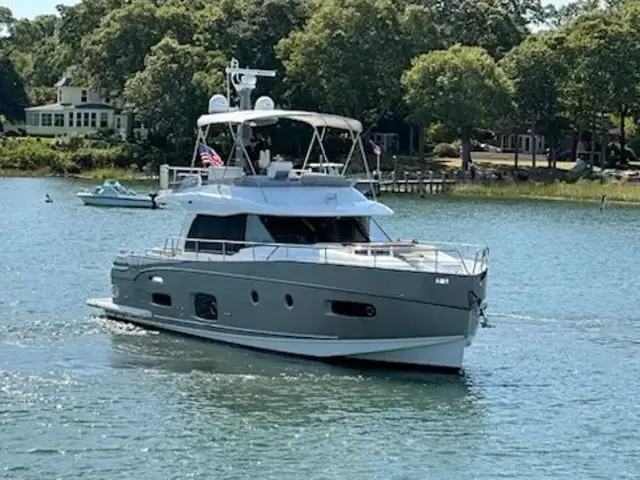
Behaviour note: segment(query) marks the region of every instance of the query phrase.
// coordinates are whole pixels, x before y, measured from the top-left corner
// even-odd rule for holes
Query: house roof
[[[30,107],[25,108],[25,111],[32,111],[30,112],[39,111],[62,111],[72,106],[66,106],[58,103],[54,103],[54,104],[43,105]]]
[[[100,110],[118,110],[113,106],[108,104],[102,103],[88,103],[75,105],[69,104],[65,104],[55,103],[53,104],[44,105],[29,107],[25,108],[25,111],[34,112],[42,111],[45,112],[54,112],[72,110],[85,110],[89,109]]]
[[[76,109],[97,109],[110,110],[114,110],[115,108],[114,106],[109,104],[99,102],[96,102],[92,103],[87,103],[79,104],[72,106]]]
[[[71,86],[72,84],[72,77],[67,75],[64,75],[55,85],[55,87],[62,87]]]

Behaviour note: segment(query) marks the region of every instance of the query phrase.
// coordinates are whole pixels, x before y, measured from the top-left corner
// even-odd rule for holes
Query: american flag
[[[376,156],[381,156],[382,152],[381,148],[371,140],[369,140],[373,148],[373,150]]]
[[[199,143],[198,150],[203,166],[207,164],[220,167],[224,166],[224,163],[219,155],[215,151],[214,149],[202,143]]]

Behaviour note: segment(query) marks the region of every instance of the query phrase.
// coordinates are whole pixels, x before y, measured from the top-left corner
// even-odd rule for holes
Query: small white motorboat
[[[77,195],[85,205],[117,207],[150,208],[154,209],[159,207],[162,203],[156,201],[157,193],[151,193],[147,195],[141,195],[132,190],[125,187],[116,180],[105,180],[101,186],[97,186],[90,190],[80,191]]]

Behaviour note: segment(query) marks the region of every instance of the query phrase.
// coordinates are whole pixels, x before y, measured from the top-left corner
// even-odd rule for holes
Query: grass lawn
[[[600,202],[603,196],[606,195],[606,201],[625,203],[636,203],[640,205],[640,186],[616,182],[603,183],[596,181],[581,180],[574,183],[565,183],[561,182],[547,183],[521,182],[479,183],[459,183],[454,186],[453,194],[463,196],[503,198],[526,198],[559,199],[594,202]]]

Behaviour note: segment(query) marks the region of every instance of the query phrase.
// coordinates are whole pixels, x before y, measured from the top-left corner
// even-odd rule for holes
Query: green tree
[[[414,114],[426,124],[441,123],[447,127],[455,130],[461,139],[463,147],[462,168],[467,170],[470,159],[470,142],[474,129],[481,128],[490,129],[498,121],[511,111],[510,85],[506,76],[487,52],[483,48],[455,45],[446,50],[436,51],[418,56],[412,62],[410,69],[406,71],[402,78],[407,103],[413,108]]]
[[[487,50],[493,58],[499,59],[529,35],[529,23],[543,21],[545,9],[541,5],[540,0],[427,0],[427,4],[434,13],[435,19],[442,36],[449,46],[457,43],[468,46],[479,46]]]
[[[174,38],[166,37],[152,48],[145,61],[145,67],[126,81],[125,100],[135,105],[140,114],[153,125],[156,134],[163,135],[171,134],[177,138],[192,137],[198,116],[206,110],[208,99],[213,92],[222,90],[224,68],[226,61],[222,56],[193,45],[180,45]]]
[[[328,0],[319,4],[303,30],[294,31],[277,45],[277,53],[284,63],[289,84],[295,84],[302,90],[297,96],[309,96],[322,109],[361,118],[365,123],[374,124],[391,109],[401,103],[401,89],[398,81],[408,61],[397,6],[390,0]]]
[[[164,34],[160,20],[157,15],[158,9],[153,3],[144,0],[127,4],[120,8],[112,10],[102,21],[100,27],[83,37],[82,42],[84,59],[83,67],[93,81],[94,86],[111,90],[122,91],[128,78],[144,68],[144,60],[150,49],[163,38]]]
[[[280,101],[284,98],[284,89],[285,69],[281,59],[276,56],[275,48],[279,41],[292,31],[303,28],[311,13],[311,3],[307,0],[267,0],[258,2],[251,0],[222,0],[203,9],[196,39],[196,44],[210,50],[223,52],[228,58],[236,58],[241,66],[247,66],[260,69],[276,70],[278,74],[275,79],[259,83],[255,95],[267,93],[264,89],[268,87],[268,93]]]
[[[514,118],[516,127],[526,123],[531,130],[532,144],[535,145],[535,136],[539,127],[545,132],[547,143],[551,146],[552,160],[555,153],[555,146],[560,134],[560,123],[558,118],[561,110],[558,82],[564,73],[564,67],[563,58],[556,52],[560,40],[556,34],[541,34],[528,38],[505,57],[499,63],[513,84],[515,105]],[[533,166],[536,166],[535,148],[533,154]],[[517,165],[517,150],[516,152],[516,167]]]
[[[68,47],[73,51],[80,53],[82,46],[82,39],[100,26],[101,20],[111,12],[120,8],[126,3],[124,0],[82,0],[73,6],[61,5],[56,6],[60,19],[59,23],[58,36],[60,43]]]
[[[27,99],[22,78],[18,74],[10,58],[0,52],[0,115],[4,116],[7,120],[18,121],[24,119],[24,107],[28,105]]]
[[[625,120],[636,111],[640,100],[640,31],[637,23],[640,18],[640,7],[635,3],[622,10],[609,11],[597,10],[583,15],[565,27],[566,40],[563,52],[567,69],[563,84],[563,98],[568,114],[580,129],[605,129],[610,115],[615,115],[619,119],[620,141],[623,150],[626,141]]]

